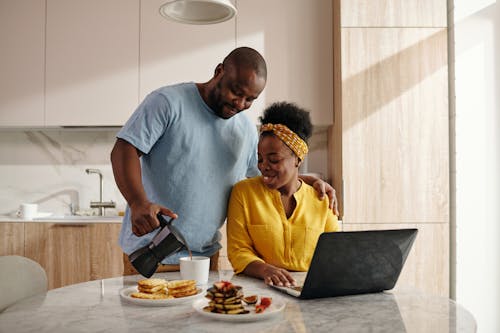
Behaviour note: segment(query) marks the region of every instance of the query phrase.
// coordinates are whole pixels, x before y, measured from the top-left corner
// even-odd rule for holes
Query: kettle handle
[[[176,238],[179,241],[185,246],[187,247],[187,243],[185,239],[182,235],[182,234],[177,231],[176,230],[176,229],[171,227],[173,219],[171,216],[168,221],[166,220],[165,219],[161,213],[158,213],[157,215],[158,221],[159,219],[161,229],[162,229],[167,226],[170,231]]]
[[[171,216],[170,219],[168,221],[166,220],[165,219],[161,213],[159,213],[158,212],[157,217],[160,223],[160,227],[163,229],[165,227],[170,225],[173,219]]]

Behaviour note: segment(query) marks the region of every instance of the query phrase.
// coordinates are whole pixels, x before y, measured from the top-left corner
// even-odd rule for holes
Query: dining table
[[[388,291],[376,293],[312,299],[300,299],[283,293],[265,284],[262,280],[225,271],[210,271],[208,285],[199,286],[199,294],[185,299],[164,300],[159,303],[149,300],[143,301],[131,298],[128,291],[135,290],[138,281],[145,278],[139,275],[124,276],[81,283],[58,288],[20,301],[0,313],[0,332],[16,333],[21,332],[210,332],[218,333],[225,332],[241,333],[246,332],[452,332],[476,332],[476,322],[470,312],[449,298],[411,290],[405,291]],[[218,314],[202,311],[207,302],[206,289],[221,280],[230,281],[235,285],[241,286],[244,296],[256,295],[260,298],[271,297],[272,305],[261,313],[235,314]],[[155,273],[153,278],[162,278],[168,281],[181,279],[179,272]],[[305,277],[299,273],[294,273],[297,281]]]

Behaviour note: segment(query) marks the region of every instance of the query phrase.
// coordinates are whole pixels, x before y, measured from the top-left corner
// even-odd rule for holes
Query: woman
[[[291,103],[279,102],[268,107],[260,119],[262,124],[258,147],[258,166],[261,176],[243,180],[233,187],[229,203],[227,222],[228,256],[236,273],[241,273],[263,279],[267,284],[294,286],[295,282],[288,271],[307,271],[318,239],[321,233],[339,230],[337,218],[329,207],[328,199],[319,200],[313,187],[299,179],[299,168],[308,151],[307,142],[312,133],[312,126],[308,112]]]

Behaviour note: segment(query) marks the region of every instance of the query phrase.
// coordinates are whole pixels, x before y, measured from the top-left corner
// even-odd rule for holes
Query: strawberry
[[[270,306],[272,302],[272,298],[270,297],[261,297],[260,304],[262,307],[263,305],[265,309],[266,308]]]
[[[260,313],[265,312],[263,311],[267,308],[265,306],[261,305],[256,305],[255,307],[255,311],[256,313]]]
[[[216,289],[222,292],[228,291],[232,289],[233,289],[233,285],[231,282],[227,281],[218,281],[213,284]]]

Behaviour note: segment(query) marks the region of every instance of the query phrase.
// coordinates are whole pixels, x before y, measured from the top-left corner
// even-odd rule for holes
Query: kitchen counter
[[[145,307],[130,303],[122,299],[119,294],[121,288],[133,286],[143,277],[135,275],[88,282],[52,290],[47,293],[21,301],[0,313],[0,326],[4,332],[182,332],[253,332],[425,332],[476,332],[476,323],[472,315],[460,305],[447,298],[412,292],[391,292],[310,300],[299,300],[281,293],[267,286],[260,280],[242,276],[236,276],[230,281],[242,286],[246,295],[254,294],[271,296],[275,302],[286,302],[285,310],[268,319],[251,322],[229,322],[214,320],[201,315],[195,311],[190,303],[173,305],[166,307]],[[154,274],[154,276],[169,279],[180,279],[179,272]],[[220,279],[218,272],[210,272],[209,284]]]
[[[56,215],[42,218],[36,218],[32,220],[28,220],[20,218],[9,216],[0,216],[0,223],[45,223],[76,224],[82,224],[105,223],[122,223],[123,216],[64,216],[60,216]]]

